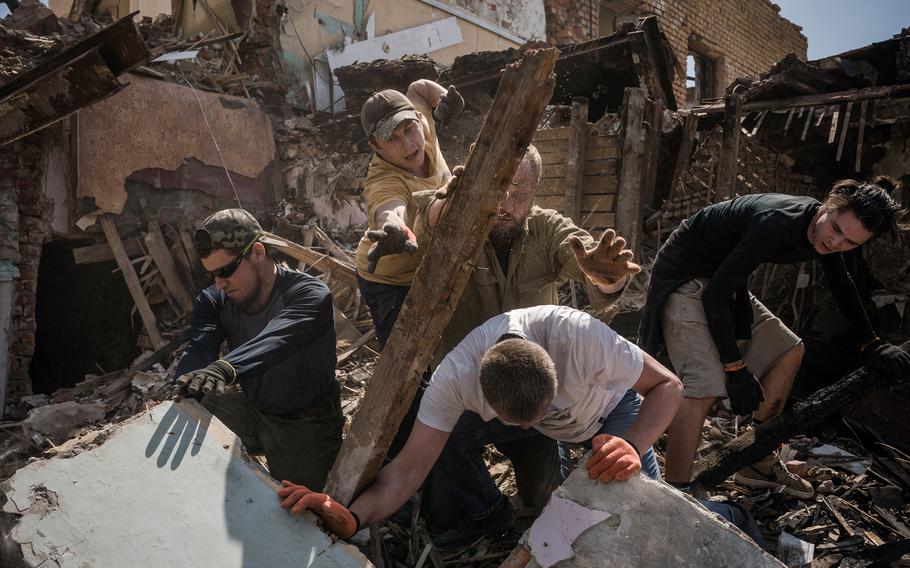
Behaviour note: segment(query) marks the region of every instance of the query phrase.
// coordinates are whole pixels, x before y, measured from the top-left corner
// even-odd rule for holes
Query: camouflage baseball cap
[[[218,249],[241,250],[255,240],[269,244],[283,246],[282,242],[265,236],[259,223],[250,213],[242,209],[237,208],[221,210],[206,218],[197,230],[195,236],[195,246],[200,257],[205,258],[214,250]]]
[[[404,120],[411,119],[419,121],[419,116],[414,106],[405,95],[395,90],[388,89],[373,94],[364,104],[361,111],[361,121],[364,132],[369,136],[385,140],[390,139],[396,127]]]

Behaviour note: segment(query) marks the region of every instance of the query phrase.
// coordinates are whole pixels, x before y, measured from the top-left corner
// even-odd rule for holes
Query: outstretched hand
[[[608,229],[603,234],[593,250],[587,251],[580,238],[574,236],[570,238],[569,242],[581,271],[595,283],[604,286],[614,286],[628,276],[632,276],[641,271],[641,267],[633,262],[633,251],[624,248],[626,244],[625,239],[617,235],[613,229]]]
[[[374,243],[367,252],[368,266],[367,271],[373,274],[380,258],[387,255],[409,252],[416,252],[418,249],[417,238],[408,226],[390,223],[386,223],[381,229],[367,231],[366,235]]]

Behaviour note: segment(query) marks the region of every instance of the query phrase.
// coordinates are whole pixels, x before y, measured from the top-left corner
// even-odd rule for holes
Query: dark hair
[[[863,182],[847,179],[836,182],[822,205],[830,210],[839,210],[849,209],[853,211],[864,227],[876,237],[886,233],[895,236],[898,232],[908,228],[901,223],[907,212],[890,195],[900,187],[900,183],[886,176],[878,176],[868,182]]]
[[[505,414],[508,419],[522,422],[536,419],[543,405],[555,398],[557,387],[557,377],[554,363],[545,350],[538,345],[525,339],[509,338],[499,342],[488,350],[482,358],[480,372],[480,382],[482,391],[488,402],[494,409]]]

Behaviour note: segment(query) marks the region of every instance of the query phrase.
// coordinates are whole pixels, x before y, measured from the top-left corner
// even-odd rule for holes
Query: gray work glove
[[[765,400],[762,387],[759,381],[747,368],[744,367],[735,371],[727,371],[728,382],[726,386],[728,397],[733,413],[740,416],[746,416],[756,411],[759,407],[761,402]]]
[[[225,391],[225,387],[236,382],[236,370],[227,361],[220,359],[205,367],[185,374],[177,378],[173,390],[175,396],[195,395],[211,393],[220,394]]]
[[[418,248],[416,237],[412,231],[405,225],[399,225],[387,222],[381,229],[367,231],[366,235],[374,243],[367,252],[368,266],[368,273],[374,273],[379,260],[383,256],[408,252],[416,252]]]
[[[463,97],[458,92],[454,85],[450,85],[447,92],[440,97],[436,107],[433,111],[433,116],[436,121],[443,124],[447,123],[459,117],[463,111],[465,105]]]

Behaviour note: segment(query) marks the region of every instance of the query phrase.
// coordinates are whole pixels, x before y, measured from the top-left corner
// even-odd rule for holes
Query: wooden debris
[[[135,304],[147,333],[155,347],[163,345],[164,341],[158,330],[156,318],[143,291],[135,271],[132,266],[114,223],[107,215],[98,215],[99,221]]]
[[[884,377],[879,373],[864,367],[847,375],[832,385],[820,390],[804,401],[777,417],[767,421],[726,445],[723,449],[703,458],[696,464],[694,484],[704,488],[713,487],[739,469],[764,457],[780,444],[840,410],[858,396],[880,386],[891,377]],[[906,342],[904,348],[910,348],[910,342]]]

